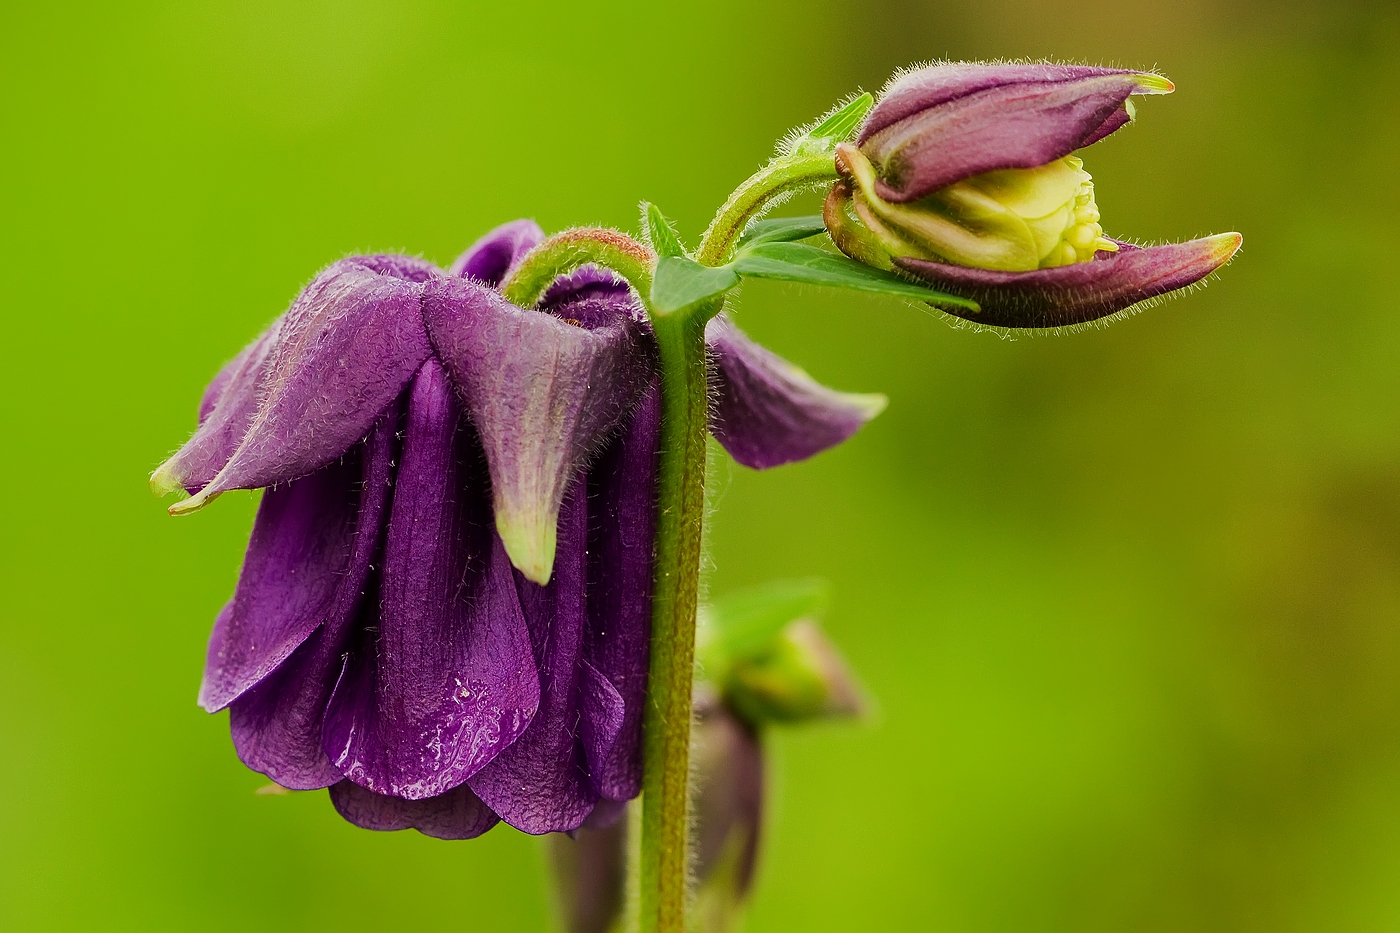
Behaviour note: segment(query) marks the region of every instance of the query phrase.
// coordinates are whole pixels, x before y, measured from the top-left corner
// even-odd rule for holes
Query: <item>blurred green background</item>
[[[208,625],[234,584],[256,497],[232,494],[194,518],[172,520],[145,489],[145,474],[189,434],[201,385],[325,264],[353,250],[402,248],[445,264],[491,225],[525,215],[552,229],[583,222],[633,227],[639,198],[656,200],[693,239],[728,191],[768,156],[773,140],[858,86],[878,90],[893,69],[918,59],[1033,56],[1162,68],[1180,91],[1139,105],[1139,123],[1088,153],[1108,232],[1147,241],[1242,229],[1246,249],[1210,288],[1099,332],[1011,341],[960,329],[894,301],[765,283],[746,285],[738,317],[749,332],[835,387],[888,393],[890,409],[845,447],[767,475],[721,466],[709,585],[717,595],[777,577],[823,575],[836,585],[829,627],[882,707],[875,724],[777,735],[772,824],[750,931],[1375,931],[1400,929],[1400,308],[1394,281],[1400,247],[1400,15],[1392,2],[794,3],[724,0],[687,11],[651,4],[243,3],[5,4],[0,11],[0,256],[4,256],[0,522],[0,928],[8,930],[543,930],[549,911],[539,842],[503,827],[470,844],[352,830],[319,792],[271,798],[233,756],[225,721],[194,706]]]

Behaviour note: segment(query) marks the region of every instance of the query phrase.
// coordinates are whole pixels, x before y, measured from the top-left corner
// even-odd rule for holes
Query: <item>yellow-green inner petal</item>
[[[893,256],[910,256],[999,271],[1030,271],[1092,260],[1096,252],[1117,250],[1117,245],[1103,237],[1091,178],[1078,158],[1069,156],[1035,168],[997,170],[968,178],[906,205],[886,202],[875,193],[875,167],[854,147],[843,147],[842,158],[856,183],[855,213]]]

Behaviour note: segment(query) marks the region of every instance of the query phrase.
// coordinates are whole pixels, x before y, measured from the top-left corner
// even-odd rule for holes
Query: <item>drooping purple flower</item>
[[[205,710],[229,709],[234,745],[243,762],[290,789],[330,788],[335,808],[351,822],[373,829],[413,828],[441,838],[473,838],[501,820],[527,832],[572,831],[589,819],[606,823],[641,787],[641,726],[647,676],[660,398],[650,326],[625,281],[590,267],[557,280],[534,311],[509,305],[495,288],[542,234],[532,222],[516,221],[486,235],[447,271],[411,257],[380,255],[342,259],[317,276],[286,312],[217,375],[201,398],[196,434],[152,476],[156,489],[185,488],[192,496],[170,508],[176,514],[194,511],[229,489],[266,487],[235,594],[216,620],[199,699]],[[726,324],[713,332],[716,434],[740,461],[760,468],[801,459],[845,439],[877,410],[868,400],[827,391]]]
[[[1044,64],[950,63],[918,69],[893,80],[867,118],[854,144],[837,146],[838,166],[847,179],[834,186],[823,214],[835,244],[853,258],[886,269],[899,270],[943,290],[979,302],[980,311],[949,310],[983,325],[1014,327],[1052,327],[1086,323],[1196,283],[1231,259],[1242,240],[1234,233],[1144,249],[1104,236],[1091,179],[1074,152],[1111,134],[1132,120],[1131,95],[1171,93],[1173,84],[1156,74],[1093,67]]]

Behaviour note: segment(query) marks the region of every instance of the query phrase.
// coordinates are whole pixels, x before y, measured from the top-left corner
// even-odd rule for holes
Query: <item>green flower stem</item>
[[[662,417],[648,698],[643,727],[644,774],[640,868],[642,933],[683,933],[687,904],[689,747],[696,616],[702,531],[708,405],[705,324],[722,303],[717,301],[664,316],[651,311],[649,296],[655,257],[645,246],[613,230],[573,229],[549,238],[528,253],[502,286],[502,295],[520,307],[533,307],[557,278],[589,263],[605,267],[625,277],[636,288],[652,320],[660,358]]]
[[[670,315],[652,317],[661,360],[662,417],[654,594],[649,678],[644,723],[643,817],[641,853],[641,933],[684,933],[687,903],[689,754],[697,603],[704,510],[704,489],[708,406],[705,325],[721,301]]]
[[[739,236],[748,222],[758,216],[775,197],[822,185],[838,178],[833,153],[826,152],[776,158],[738,187],[719,211],[704,235],[695,258],[701,265],[712,266],[722,265],[728,258]]]

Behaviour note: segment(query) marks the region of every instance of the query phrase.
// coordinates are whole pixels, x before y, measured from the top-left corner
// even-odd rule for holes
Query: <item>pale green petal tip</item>
[[[168,513],[173,516],[177,516],[191,514],[202,509],[216,498],[220,493],[208,493],[207,488],[188,498],[172,504],[168,509]]]
[[[869,394],[859,394],[845,393],[844,397],[848,404],[857,409],[865,422],[872,420],[884,411],[888,405],[888,399],[886,395],[877,393]]]
[[[1138,94],[1171,94],[1175,89],[1173,82],[1163,76],[1152,73],[1140,73],[1135,76]]]
[[[158,497],[163,497],[169,494],[183,489],[183,485],[180,479],[176,474],[171,461],[167,461],[155,470],[150,477],[150,488],[153,494]]]
[[[1241,233],[1235,232],[1229,232],[1211,236],[1205,239],[1211,244],[1213,255],[1218,267],[1230,261],[1242,245],[1243,238]]]
[[[557,513],[547,513],[542,509],[527,508],[522,510],[497,503],[496,527],[512,565],[531,581],[542,586],[549,582],[556,551]]]

